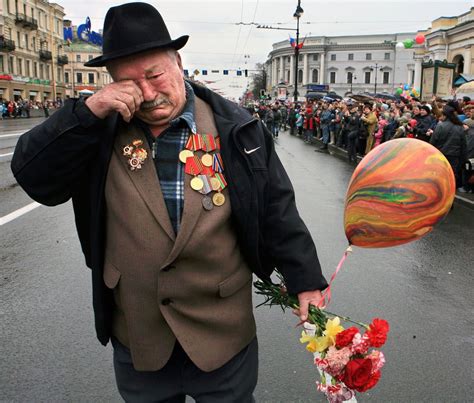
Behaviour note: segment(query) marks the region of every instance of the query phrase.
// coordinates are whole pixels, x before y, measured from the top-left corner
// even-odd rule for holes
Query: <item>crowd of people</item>
[[[450,163],[455,174],[458,192],[474,192],[473,162],[474,154],[474,102],[468,97],[448,101],[435,97],[429,102],[422,102],[414,97],[410,100],[402,98],[394,100],[370,99],[366,96],[365,99],[346,98],[342,100],[309,100],[304,103],[288,104],[277,101],[270,105],[255,105],[250,108],[251,113],[262,120],[276,139],[280,130],[286,130],[288,126],[291,131],[300,136],[309,144],[315,138],[322,141],[321,151],[327,150],[330,144],[346,150],[350,162],[357,162],[357,156],[363,156],[382,143],[394,139],[406,137],[429,142],[443,153]]]
[[[63,105],[63,101],[59,98],[55,101],[46,100],[42,102],[40,101],[24,100],[20,98],[21,99],[15,100],[16,101],[0,99],[0,119],[17,118],[30,118],[30,110],[43,110],[45,117],[49,117],[49,110],[58,108]]]

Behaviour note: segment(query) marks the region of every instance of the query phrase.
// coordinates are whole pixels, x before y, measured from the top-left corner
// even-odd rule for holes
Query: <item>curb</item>
[[[334,145],[329,144],[328,147],[329,154],[337,157],[344,160],[349,163],[347,155],[347,151],[338,147]],[[470,200],[469,198],[465,197],[458,193],[455,193],[455,203],[470,209],[474,210],[474,201]],[[313,137],[311,143],[316,146],[322,146],[322,141],[317,139]],[[363,158],[357,155],[357,161],[360,162]]]

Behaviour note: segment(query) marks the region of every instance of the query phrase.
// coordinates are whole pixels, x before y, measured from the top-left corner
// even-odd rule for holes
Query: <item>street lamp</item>
[[[375,68],[375,79],[374,94],[378,93],[377,92],[377,76],[378,66],[378,62],[377,64],[376,62],[375,67],[371,67],[371,71],[373,71]]]
[[[299,20],[302,15],[303,15],[304,11],[301,6],[301,0],[298,0],[298,4],[295,12],[293,16],[297,21],[296,37],[295,52],[295,62],[294,85],[294,103],[296,104],[298,100],[298,92],[297,88],[298,84],[298,73],[299,51]]]

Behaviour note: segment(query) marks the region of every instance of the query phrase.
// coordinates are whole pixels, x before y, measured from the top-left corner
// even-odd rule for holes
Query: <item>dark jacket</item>
[[[229,185],[229,192],[233,218],[242,253],[253,272],[263,279],[268,279],[275,267],[284,275],[288,290],[293,294],[308,290],[323,289],[328,285],[322,274],[315,247],[307,228],[299,216],[296,206],[292,185],[275,151],[271,135],[258,119],[254,119],[244,110],[205,88],[191,84],[196,95],[211,106],[221,140],[223,160]],[[104,285],[103,274],[105,227],[105,181],[120,115],[114,114],[103,120],[96,119],[82,100],[67,100],[65,105],[47,120],[20,137],[12,161],[12,170],[18,182],[33,199],[43,204],[51,206],[66,202],[72,198],[77,229],[87,266],[92,269],[93,295],[96,329],[99,340],[104,344],[109,341],[113,308],[113,298],[110,290]],[[257,148],[255,152],[248,154],[244,151]]]
[[[446,156],[459,158],[462,163],[467,159],[467,148],[466,137],[463,126],[454,124],[447,120],[442,122],[437,125],[435,130],[430,139],[430,143],[441,151]]]
[[[431,115],[421,116],[420,114],[420,116],[416,118],[417,122],[417,124],[414,130],[415,137],[418,139],[429,142],[431,137],[426,134],[429,129],[435,130],[434,129],[436,128],[437,122],[435,118]]]

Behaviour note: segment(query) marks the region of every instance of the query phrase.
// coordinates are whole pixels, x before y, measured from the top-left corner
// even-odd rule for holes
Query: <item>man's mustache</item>
[[[170,104],[169,98],[164,96],[160,96],[151,101],[147,101],[143,102],[140,106],[140,110],[149,110],[161,105],[166,105]]]

